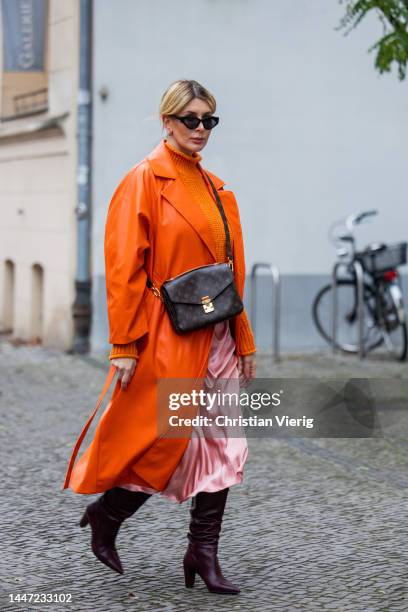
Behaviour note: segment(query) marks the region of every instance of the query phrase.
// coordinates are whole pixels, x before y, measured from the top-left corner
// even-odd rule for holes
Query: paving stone
[[[118,576],[96,560],[89,547],[90,531],[79,529],[78,522],[86,504],[97,497],[60,491],[72,445],[91,411],[105,379],[107,363],[99,358],[87,358],[40,347],[14,346],[2,341],[0,345],[0,473],[2,488],[0,579],[0,610],[101,611],[147,610],[205,611],[217,606],[218,610],[276,611],[405,612],[408,608],[406,574],[408,552],[406,542],[408,475],[408,417],[401,411],[399,443],[383,438],[374,439],[292,438],[284,439],[248,438],[249,452],[243,483],[231,488],[220,539],[220,561],[225,575],[242,587],[238,597],[210,594],[199,577],[193,590],[184,588],[182,564],[189,518],[189,502],[180,505],[156,495],[122,526],[117,543],[126,574]],[[381,358],[362,364],[316,354],[293,357],[274,370],[266,357],[258,360],[263,376],[348,375],[402,377],[401,366]],[[72,603],[10,603],[8,595],[21,593],[71,594]]]

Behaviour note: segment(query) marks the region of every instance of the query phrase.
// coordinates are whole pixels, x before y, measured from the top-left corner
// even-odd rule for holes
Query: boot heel
[[[195,580],[196,571],[190,567],[185,563],[183,563],[185,582],[186,589],[187,588],[191,588],[194,586]]]
[[[87,511],[85,511],[85,512],[81,519],[79,524],[81,528],[82,528],[89,524],[89,520]]]

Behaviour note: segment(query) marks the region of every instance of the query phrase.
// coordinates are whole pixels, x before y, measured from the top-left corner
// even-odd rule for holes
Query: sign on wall
[[[3,44],[3,66],[4,72],[44,72],[45,52],[45,43],[47,27],[48,0],[2,0]]]

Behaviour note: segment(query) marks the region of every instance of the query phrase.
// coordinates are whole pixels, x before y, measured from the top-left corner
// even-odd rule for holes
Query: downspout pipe
[[[91,248],[90,241],[91,215],[91,160],[92,138],[92,100],[91,96],[92,88],[92,0],[79,0],[80,14],[79,87],[77,94],[77,140],[78,150],[77,173],[77,205],[75,209],[77,220],[77,258],[75,284],[75,300],[72,307],[72,312],[74,324],[74,335],[71,353],[89,353],[89,341],[92,313],[91,292],[90,257]]]

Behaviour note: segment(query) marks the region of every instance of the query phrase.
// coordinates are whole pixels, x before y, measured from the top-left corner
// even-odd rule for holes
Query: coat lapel
[[[203,241],[211,255],[214,262],[217,261],[215,242],[207,218],[200,208],[192,198],[188,190],[178,176],[177,171],[165,146],[164,141],[161,141],[151,153],[147,157],[155,175],[165,178],[172,179],[165,183],[161,193],[170,203],[181,214],[197,233],[200,239]],[[226,182],[206,170],[218,191]],[[228,217],[228,211],[224,208],[230,226],[230,221]]]

